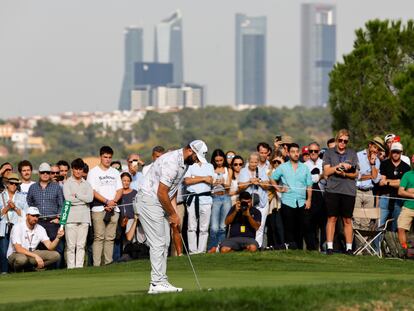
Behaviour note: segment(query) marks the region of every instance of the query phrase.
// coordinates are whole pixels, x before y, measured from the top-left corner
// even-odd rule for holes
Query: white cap
[[[207,145],[201,140],[194,140],[189,144],[192,150],[196,153],[197,157],[201,163],[207,163],[207,161],[205,157],[208,150]]]
[[[399,142],[394,142],[391,146],[390,150],[393,151],[401,151],[401,152],[403,151],[403,147],[401,143]]]
[[[384,139],[385,143],[389,140],[394,138],[397,136],[395,134],[389,133],[391,134],[387,134]]]
[[[26,210],[26,214],[29,215],[40,215],[39,209],[36,207],[31,206]]]
[[[49,172],[51,171],[51,167],[48,163],[44,162],[40,164],[39,169],[38,171],[41,172]]]

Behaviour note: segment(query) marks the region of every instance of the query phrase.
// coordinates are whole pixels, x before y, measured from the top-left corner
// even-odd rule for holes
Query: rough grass
[[[164,307],[170,310],[238,310],[242,309],[257,310],[394,310],[402,309],[414,310],[414,261],[382,260],[372,257],[353,257],[341,255],[326,256],[320,254],[297,251],[284,252],[242,253],[222,255],[218,254],[191,256],[202,286],[213,290],[198,291],[186,257],[170,258],[168,270],[170,280],[174,285],[184,287],[184,292],[180,294],[165,294],[152,297],[145,294],[148,287],[150,265],[148,261],[139,261],[103,267],[68,271],[66,270],[16,274],[0,277],[0,310],[42,310],[46,309],[73,310],[159,310]]]

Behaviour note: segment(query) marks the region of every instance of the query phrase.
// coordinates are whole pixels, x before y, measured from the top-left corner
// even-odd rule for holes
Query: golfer
[[[154,163],[145,177],[143,184],[138,193],[135,202],[135,208],[145,233],[147,244],[150,248],[151,274],[151,280],[148,294],[154,294],[172,292],[179,292],[183,289],[175,287],[169,283],[166,273],[168,249],[170,241],[170,224],[173,229],[180,229],[180,220],[171,202],[176,196],[178,187],[182,181],[187,168],[198,160],[203,163],[207,163],[205,156],[207,149],[206,144],[200,140],[195,140],[184,148],[168,152],[157,159]]]

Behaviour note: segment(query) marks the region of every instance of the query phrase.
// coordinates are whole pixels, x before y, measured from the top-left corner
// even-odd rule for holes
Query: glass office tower
[[[320,4],[302,4],[302,42],[301,51],[302,55],[301,74],[301,105],[308,107],[323,106],[327,105],[329,98],[329,74],[333,67],[336,61],[336,9],[334,5]]]
[[[154,62],[165,63],[173,63],[173,77],[174,83],[179,84],[183,83],[183,50],[182,27],[182,17],[181,12],[178,10],[170,16],[156,25],[155,30]]]
[[[243,14],[236,14],[236,66],[235,64],[236,105],[254,105],[258,106],[266,104],[266,26],[267,20],[265,16],[255,17],[250,17]]]
[[[134,78],[135,62],[143,62],[143,29],[135,26],[131,26],[126,28],[125,27],[124,38],[124,55],[125,61],[124,70],[124,74],[120,98],[119,103],[119,110],[131,110],[131,92],[134,87]]]

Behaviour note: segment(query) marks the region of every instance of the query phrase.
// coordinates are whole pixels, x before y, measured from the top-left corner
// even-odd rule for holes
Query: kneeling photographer
[[[230,226],[230,231],[229,238],[225,239],[221,244],[220,251],[222,253],[227,253],[233,251],[248,250],[246,251],[255,252],[259,246],[255,239],[256,233],[260,226],[261,222],[261,213],[257,208],[253,207],[252,200],[252,195],[248,192],[244,191],[239,194],[239,199],[229,212],[225,220],[225,224]]]

